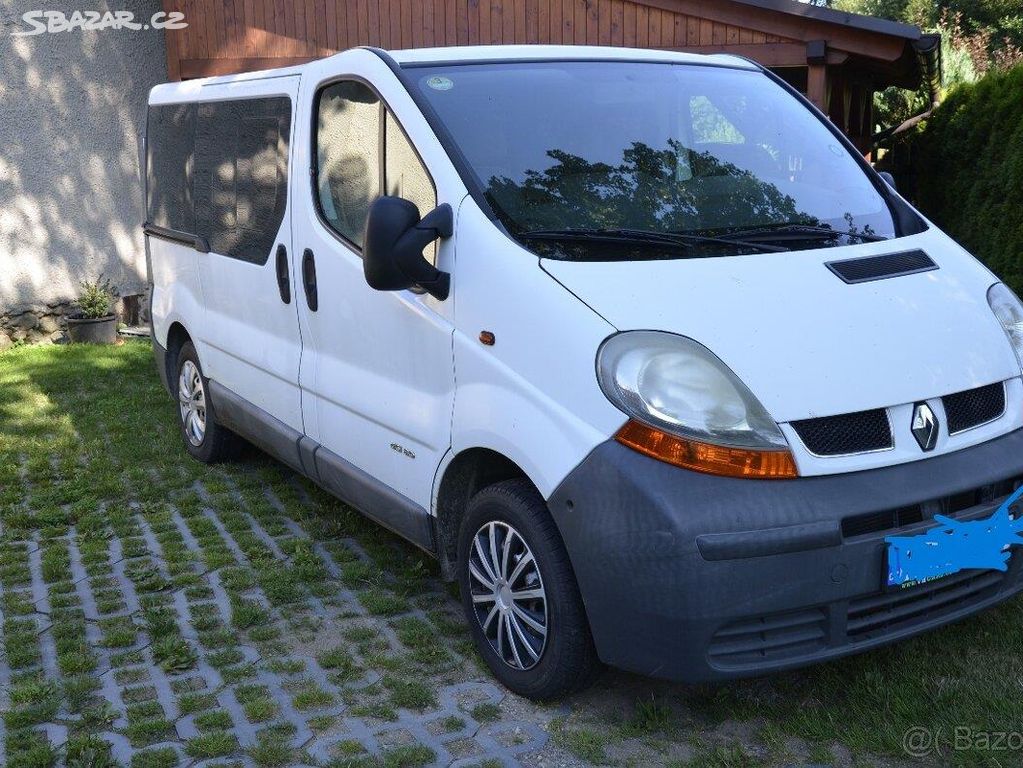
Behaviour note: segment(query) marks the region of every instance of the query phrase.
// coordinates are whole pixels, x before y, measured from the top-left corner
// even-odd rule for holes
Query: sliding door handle
[[[279,244],[276,253],[276,274],[281,300],[286,304],[290,304],[291,300],[290,273],[287,255],[287,250],[284,244]]]
[[[302,274],[305,293],[309,309],[313,312],[317,311],[318,305],[318,298],[315,261],[313,252],[308,248],[303,251],[302,266]]]

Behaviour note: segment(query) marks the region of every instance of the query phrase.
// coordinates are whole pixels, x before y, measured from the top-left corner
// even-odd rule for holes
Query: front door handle
[[[286,304],[290,304],[291,300],[291,294],[289,268],[287,257],[287,250],[284,244],[279,244],[276,253],[276,273],[281,300]]]
[[[311,312],[317,311],[318,305],[318,299],[315,262],[313,252],[308,248],[303,251],[302,266],[302,272],[304,288],[308,306]]]

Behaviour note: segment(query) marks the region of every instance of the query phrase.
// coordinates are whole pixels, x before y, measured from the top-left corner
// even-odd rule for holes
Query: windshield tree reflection
[[[793,249],[851,242],[834,232],[892,238],[896,232],[890,209],[857,161],[816,116],[761,72],[737,68],[664,63],[555,61],[417,67],[415,76],[421,91],[439,115],[501,222],[513,236],[536,230],[639,230],[658,233],[729,235],[778,227],[816,227],[825,230],[821,238],[790,238]],[[577,258],[585,243],[540,245],[530,239],[527,248],[559,248],[562,258]],[[736,253],[704,244],[700,256]],[[646,250],[635,258],[666,257]],[[605,241],[592,247],[607,250],[613,245]]]
[[[572,227],[609,229],[632,228],[671,232],[726,231],[737,222],[783,222],[820,226],[820,221],[798,210],[794,199],[767,181],[760,180],[751,173],[706,152],[690,153],[676,140],[669,140],[667,149],[658,150],[637,141],[624,151],[620,164],[594,163],[558,149],[549,153],[555,164],[543,170],[527,169],[524,182],[518,183],[507,177],[493,177],[487,182],[488,198],[515,226],[514,231],[559,228],[572,221]]]

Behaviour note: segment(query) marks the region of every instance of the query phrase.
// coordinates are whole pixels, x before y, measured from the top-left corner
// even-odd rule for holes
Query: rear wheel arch
[[[185,343],[193,341],[184,326],[179,322],[175,321],[168,330],[165,360],[164,364],[168,382],[170,382],[172,389],[177,386],[177,364],[181,349]],[[176,394],[173,390],[171,394]]]

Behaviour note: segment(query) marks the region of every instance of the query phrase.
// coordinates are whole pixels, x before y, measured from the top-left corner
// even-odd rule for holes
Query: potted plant
[[[112,310],[116,293],[109,281],[100,276],[95,282],[83,281],[81,293],[78,300],[79,312],[71,315],[67,318],[67,331],[70,341],[80,343],[114,344],[117,340],[117,318]]]

